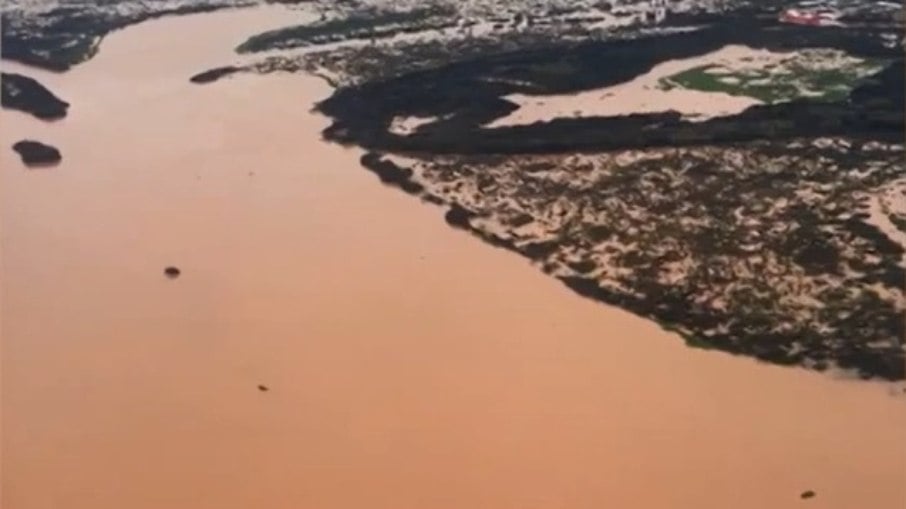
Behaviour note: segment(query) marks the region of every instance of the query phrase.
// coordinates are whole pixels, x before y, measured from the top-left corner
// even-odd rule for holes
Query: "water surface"
[[[310,112],[313,103],[331,92],[320,79],[300,75],[238,76],[201,87],[187,81],[196,72],[235,61],[230,51],[250,33],[287,24],[290,13],[276,8],[158,19],[107,36],[96,58],[62,75],[29,71],[72,105],[68,119],[50,125],[5,109],[0,116],[0,145],[31,137],[59,146],[65,160],[55,169],[26,170],[11,150],[0,150],[2,217],[2,506],[6,509],[317,509],[786,508],[897,508],[906,505],[906,402],[887,385],[855,382],[684,347],[679,338],[625,312],[582,299],[517,256],[445,226],[441,210],[384,186],[358,165],[359,152],[320,141],[327,120]],[[169,264],[183,270],[176,281],[162,275]],[[810,488],[818,497],[804,502],[798,494]]]

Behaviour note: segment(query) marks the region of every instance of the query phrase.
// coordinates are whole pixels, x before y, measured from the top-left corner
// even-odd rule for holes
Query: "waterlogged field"
[[[903,55],[878,41],[877,32],[752,24],[752,12],[672,13],[663,27],[633,27],[593,0],[311,0],[138,22],[163,15],[238,6],[254,0],[15,0],[17,8],[4,12],[3,58],[68,72],[54,73],[4,61],[0,170],[0,227],[2,231],[2,509],[243,509],[247,508],[402,509],[631,507],[635,508],[834,509],[905,507],[906,397],[902,316],[906,307],[906,183],[903,170]],[[726,83],[748,67],[776,79],[796,48],[834,48],[847,52],[826,54],[821,80],[792,70],[804,91],[823,91],[843,73],[861,74],[847,99],[764,104],[761,98],[686,88],[660,89],[661,80],[704,66]],[[65,156],[55,167],[29,168],[11,148],[23,139],[53,144]],[[882,70],[862,79],[874,60],[890,59]],[[821,59],[800,57],[810,70]]]
[[[660,80],[660,88],[665,91],[678,88],[708,92],[718,92],[736,96],[745,96],[767,103],[786,102],[800,98],[820,99],[830,101],[843,100],[865,78],[883,68],[888,62],[882,59],[865,59],[851,56],[839,50],[821,49],[808,49],[791,53],[778,53],[762,51],[741,58],[692,67]]]

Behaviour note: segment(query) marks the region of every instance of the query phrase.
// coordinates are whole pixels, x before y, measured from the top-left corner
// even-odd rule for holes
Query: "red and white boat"
[[[781,13],[779,20],[782,22],[801,25],[816,26],[821,26],[836,25],[840,23],[836,20],[838,16],[833,13],[827,12],[809,11],[793,9],[787,9]]]

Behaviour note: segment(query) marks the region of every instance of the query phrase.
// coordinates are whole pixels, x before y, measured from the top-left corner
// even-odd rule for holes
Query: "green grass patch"
[[[665,90],[680,88],[710,92],[722,92],[730,95],[751,97],[765,103],[785,102],[800,98],[808,98],[826,101],[842,101],[866,77],[883,68],[887,61],[878,59],[863,60],[835,55],[837,66],[827,62],[822,65],[822,54],[826,59],[829,53],[824,53],[796,55],[782,62],[731,70],[721,65],[704,65],[691,68],[661,80],[660,87]],[[752,63],[751,59],[741,59],[742,62]]]

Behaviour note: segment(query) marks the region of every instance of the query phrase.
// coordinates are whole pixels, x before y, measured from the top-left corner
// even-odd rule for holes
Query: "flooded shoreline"
[[[0,111],[0,139],[5,147],[28,136],[58,145],[65,158],[54,170],[28,171],[8,148],[0,152],[2,260],[2,507],[7,508],[369,508],[730,507],[759,509],[801,507],[800,493],[813,489],[820,508],[897,507],[906,502],[906,407],[898,386],[857,382],[684,347],[677,337],[633,315],[582,299],[516,255],[491,247],[445,225],[442,211],[385,186],[358,165],[361,152],[325,143],[320,134],[330,121],[310,111],[331,90],[321,79],[303,75],[237,76],[200,87],[187,80],[197,72],[238,61],[231,50],[250,33],[287,24],[286,10],[273,8],[165,18],[109,34],[95,58],[63,75],[28,70],[72,103],[68,118],[49,125],[10,110]],[[175,281],[161,274],[171,264],[182,272]]]
[[[675,109],[688,118],[701,121],[715,117],[736,114],[751,106],[762,103],[750,97],[692,90],[664,90],[659,87],[660,80],[687,68],[736,57],[740,54],[771,55],[769,51],[760,52],[741,46],[729,45],[720,49],[700,56],[669,61],[653,66],[650,71],[628,82],[599,89],[572,94],[551,96],[539,98],[517,94],[505,98],[519,106],[516,110],[487,124],[487,128],[530,124],[536,122],[545,122],[572,115],[583,117],[627,115],[637,113],[654,113]]]
[[[754,105],[765,104],[762,100],[743,94],[741,89],[732,94],[726,91],[683,88],[670,81],[671,77],[692,69],[719,68],[721,73],[746,72],[763,69],[766,76],[777,72],[783,63],[799,58],[803,61],[813,58],[820,61],[814,53],[802,55],[803,50],[780,52],[731,44],[714,51],[693,57],[671,60],[654,65],[650,71],[624,83],[571,94],[536,97],[517,93],[504,98],[519,107],[506,116],[497,118],[484,126],[489,128],[548,122],[557,118],[631,115],[639,113],[656,113],[671,110],[678,111],[686,119],[696,122],[724,116],[735,115]],[[843,66],[848,63],[840,52],[823,64],[828,67]],[[798,90],[803,97],[822,95],[819,91]],[[738,77],[727,77],[727,84]]]

